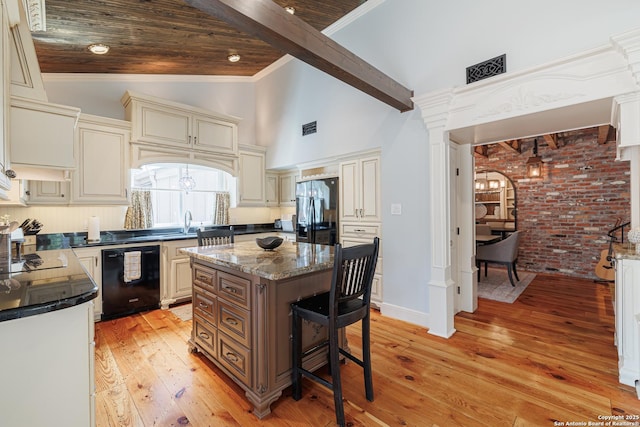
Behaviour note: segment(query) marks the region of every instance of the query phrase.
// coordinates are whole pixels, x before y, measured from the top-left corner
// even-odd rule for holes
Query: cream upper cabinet
[[[279,206],[278,187],[278,175],[273,173],[267,173],[265,177],[265,202],[267,206]]]
[[[28,181],[28,205],[43,204],[47,205],[64,204],[68,204],[70,199],[69,194],[69,182],[65,181]]]
[[[130,164],[129,160],[130,122],[123,121],[82,114],[76,130],[75,139],[77,158],[76,170],[72,174],[72,181],[71,204],[128,204],[128,198],[130,187]]]
[[[295,206],[296,198],[296,183],[298,175],[295,171],[294,173],[289,173],[280,175],[280,196],[279,200],[280,202],[280,206]]]
[[[131,121],[132,127],[132,142],[154,144],[175,148],[192,150],[225,155],[238,155],[237,118],[211,112],[191,106],[136,93],[126,92],[122,99],[125,110],[125,118]]]
[[[76,108],[38,101],[12,97],[10,116],[11,120],[10,127],[10,159],[12,167],[19,165],[60,169],[74,169],[76,165],[74,150],[74,133],[80,110]]]
[[[340,202],[341,215],[342,221],[370,221],[377,222],[381,221],[380,202],[380,160],[379,156],[365,158],[345,161],[340,163]]]
[[[265,153],[263,148],[259,147],[248,147],[239,152],[238,198],[237,203],[238,206],[265,206]]]

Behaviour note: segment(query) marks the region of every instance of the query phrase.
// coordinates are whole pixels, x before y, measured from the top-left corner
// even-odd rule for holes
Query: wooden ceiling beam
[[[406,88],[311,26],[295,16],[290,14],[271,0],[184,0],[187,4],[228,23],[237,29],[260,39],[284,53],[289,54],[403,112],[412,110],[414,106],[412,101],[413,91]]]
[[[558,142],[557,134],[544,134],[543,137],[548,146],[553,149],[558,149]]]
[[[613,126],[609,125],[602,125],[598,127],[598,144],[602,145],[608,142],[616,141],[616,130]]]
[[[497,143],[502,147],[518,153],[521,153],[521,141],[519,140],[511,140],[507,141],[499,142]]]
[[[477,146],[474,146],[474,153],[486,158],[488,158],[488,145],[481,145]]]

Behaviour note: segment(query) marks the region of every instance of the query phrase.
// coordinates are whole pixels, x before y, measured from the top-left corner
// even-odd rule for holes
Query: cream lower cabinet
[[[75,133],[75,149],[77,157],[76,169],[72,174],[72,181],[71,204],[106,204],[127,205],[130,186],[130,165],[129,156],[130,126],[129,122],[82,114]]]
[[[0,367],[0,375],[3,385],[0,389],[0,418],[2,426],[44,426],[95,427],[95,346],[92,301],[82,304],[38,315],[0,322],[0,339],[3,346]]]
[[[161,249],[162,253],[161,260],[161,308],[166,309],[169,305],[189,300],[192,298],[192,282],[190,260],[189,256],[181,254],[177,251],[182,248],[193,247],[197,246],[197,239],[188,239],[190,240],[167,241],[162,243]]]
[[[94,321],[100,321],[102,313],[102,291],[101,254],[102,248],[75,248],[73,251],[81,264],[96,284],[98,288],[98,296],[93,300],[94,316]]]
[[[373,156],[364,158],[345,161],[340,163],[340,209],[342,221],[348,221],[381,222],[380,188],[380,156]]]
[[[375,237],[381,238],[381,224],[371,224],[363,225],[359,223],[341,223],[340,230],[341,235],[340,240],[343,247],[355,246],[361,244],[365,244],[372,243]],[[383,285],[382,254],[382,248],[380,247],[372,289],[371,301],[373,306],[379,308],[383,301]]]
[[[618,359],[619,381],[624,384],[635,387],[639,397],[640,388],[640,259],[616,257],[615,292],[615,340],[618,352]]]

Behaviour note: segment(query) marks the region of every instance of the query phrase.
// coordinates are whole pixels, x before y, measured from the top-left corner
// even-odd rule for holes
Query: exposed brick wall
[[[475,154],[476,171],[493,169],[501,172],[512,179],[516,188],[518,211],[518,229],[523,232],[519,254],[518,267],[522,270],[553,273],[585,278],[596,278],[594,270],[601,258],[601,251],[608,248],[607,231],[614,227],[617,217],[626,223],[630,217],[630,205],[629,162],[616,161],[616,143],[597,144],[597,127],[558,134],[558,150],[548,147],[542,137],[538,138],[538,154],[544,159],[543,177],[539,179],[526,179],[525,161],[532,155],[534,138],[522,140],[522,154],[494,145],[489,147],[488,158]]]

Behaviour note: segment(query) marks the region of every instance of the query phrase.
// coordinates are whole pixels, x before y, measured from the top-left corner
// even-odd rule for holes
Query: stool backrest
[[[234,243],[234,227],[230,226],[229,228],[214,229],[206,230],[202,230],[198,229],[197,232],[198,246],[206,246],[228,244]]]
[[[370,305],[371,289],[376,267],[379,249],[379,239],[377,236],[371,244],[364,244],[345,248],[338,244],[334,245],[334,264],[330,297],[333,306],[329,308],[335,313],[339,312],[338,308],[341,303],[345,303],[351,300],[362,297],[363,304]]]

